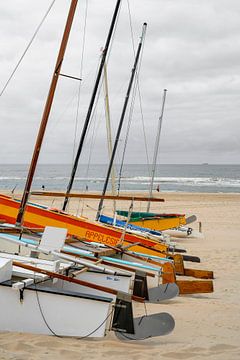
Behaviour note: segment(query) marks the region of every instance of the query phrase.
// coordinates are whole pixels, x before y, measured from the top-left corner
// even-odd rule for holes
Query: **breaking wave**
[[[210,165],[206,166],[196,165],[161,165],[157,172],[162,176],[156,176],[154,180],[154,189],[160,188],[161,191],[212,192],[240,192],[240,165]],[[69,181],[70,167],[64,165],[58,166],[42,165],[34,178],[33,185],[33,189],[40,189],[44,187],[47,190],[53,189],[58,190],[65,190]],[[120,184],[120,190],[129,191],[148,191],[151,180],[147,165],[128,165],[124,171]],[[74,189],[77,190],[101,191],[105,180],[106,166],[95,165],[91,167],[87,175],[86,167],[82,166],[77,173],[74,183]],[[23,189],[25,184],[27,171],[26,166],[16,165],[2,165],[0,168],[0,189]],[[118,178],[115,182],[118,183]]]

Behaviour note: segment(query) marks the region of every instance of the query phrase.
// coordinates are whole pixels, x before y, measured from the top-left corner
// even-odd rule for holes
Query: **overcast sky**
[[[157,125],[161,109],[163,89],[168,88],[158,158],[159,163],[239,163],[240,147],[240,0],[128,0],[123,0],[108,63],[109,92],[113,138],[117,127],[134,60],[130,22],[132,22],[134,44],[136,49],[141,33],[143,21],[148,23],[139,76],[143,121],[142,120],[139,96],[136,96],[128,141],[125,161],[129,163],[146,163],[147,159],[143,129],[145,129],[149,158],[152,159]],[[78,6],[61,73],[78,76],[80,72],[81,57],[83,57],[82,81],[80,92],[80,107],[77,113],[79,82],[64,78],[60,78],[40,157],[40,163],[71,163],[74,149],[74,138],[79,139],[80,133],[86,114],[99,62],[101,49],[104,45],[115,5],[116,0],[79,0]],[[69,0],[56,0],[54,5],[13,78],[0,98],[0,163],[29,163],[32,153],[60,43],[70,2]],[[13,0],[0,2],[0,92],[4,86],[52,1]],[[80,162],[107,163],[108,158],[103,100],[103,94],[101,90]],[[129,113],[127,113],[117,156],[117,162],[121,161],[121,154],[124,146]],[[86,2],[88,6],[86,22],[86,41],[83,53],[83,38],[86,7]]]

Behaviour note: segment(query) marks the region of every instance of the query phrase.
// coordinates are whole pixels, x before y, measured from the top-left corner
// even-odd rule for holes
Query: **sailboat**
[[[192,216],[188,218],[186,218],[185,214],[175,214],[153,213],[150,212],[150,207],[153,191],[153,186],[156,169],[157,158],[159,146],[163,117],[165,105],[167,89],[164,89],[162,105],[161,113],[159,119],[157,132],[155,141],[153,161],[152,163],[151,178],[149,190],[149,197],[147,207],[147,211],[131,212],[131,214],[127,211],[117,210],[116,213],[122,217],[127,218],[129,223],[135,226],[139,226],[143,228],[148,228],[155,231],[162,231],[172,229],[174,229],[174,232],[167,233],[176,235],[178,234],[177,229],[196,220],[196,216]],[[181,236],[186,233],[188,235],[192,232],[187,229],[187,231],[181,231]]]
[[[38,158],[52,103],[54,94],[59,76],[66,46],[66,41],[69,36],[64,36],[55,68],[49,93],[43,115],[42,120],[31,163],[23,195],[20,205],[17,201],[3,195],[0,196],[0,217],[8,223],[32,227],[43,227],[47,226],[66,227],[70,235],[74,235],[89,241],[97,241],[109,245],[115,246],[122,237],[121,231],[107,227],[95,222],[91,222],[85,218],[79,218],[62,213],[56,213],[45,208],[32,205],[27,203]],[[97,88],[97,79],[99,84],[101,75],[101,71],[104,65],[110,41],[118,11],[120,4],[118,0],[115,10],[107,39],[93,93],[96,94]],[[126,234],[125,239],[131,243],[139,243],[149,247],[154,246],[154,250],[167,252],[168,248],[166,245],[154,242],[150,243],[143,238]],[[91,110],[93,106],[94,96],[91,100],[83,133],[85,132],[88,124]],[[142,37],[141,39],[137,54],[139,58],[142,43]],[[71,180],[67,191],[69,194],[73,180]],[[80,150],[84,139],[83,134],[80,144]],[[76,171],[77,161],[73,169],[73,174]],[[67,203],[68,196],[64,202],[64,210]],[[144,32],[147,24],[143,24],[143,34]],[[136,68],[137,57],[133,66]],[[163,201],[160,199],[154,199],[158,201]],[[68,27],[71,26],[69,22]]]
[[[106,302],[106,298],[113,308],[111,311],[112,319],[110,329],[118,333],[122,331],[130,334],[134,339],[139,339],[138,331],[144,332],[146,336],[157,336],[156,328],[152,333],[151,327],[144,330],[140,324],[135,326],[131,325],[131,330],[129,330],[129,322],[134,323],[135,321],[131,314],[132,300],[140,302],[152,302],[157,293],[154,290],[149,293],[149,298],[131,294],[129,287],[131,276],[129,273],[120,273],[89,262],[66,255],[56,250],[59,246],[63,246],[67,232],[66,229],[46,227],[41,242],[38,246],[28,244],[27,247],[41,253],[47,253],[55,257],[55,261],[44,260],[27,256],[21,256],[14,254],[0,253],[0,265],[2,262],[2,269],[0,266],[0,276],[2,276],[0,286],[0,293],[4,296],[8,297],[8,290],[6,293],[6,286],[19,291],[19,299],[20,303],[24,303],[25,297],[25,289],[28,295],[28,290],[37,292],[37,296],[40,292],[56,295],[46,299],[43,305],[52,307],[51,299],[59,304],[58,296],[65,296],[83,298],[87,304],[89,300],[87,299]],[[9,307],[14,315],[17,308],[19,321],[13,322],[11,318],[8,324],[3,323],[3,330],[18,331],[30,331],[30,327],[21,326],[27,309],[24,306],[19,309],[18,304],[14,303],[10,300]],[[159,336],[170,332],[170,328],[175,326],[171,316],[156,314],[156,318],[152,316],[154,322],[159,322]],[[85,321],[79,322],[79,326],[74,328],[78,333],[74,333],[66,327],[66,331],[58,327],[58,322],[54,322],[54,318],[49,316],[51,323],[61,336],[83,336],[82,333],[86,334]],[[35,317],[27,324],[33,328],[33,332],[40,333],[55,334],[55,331],[51,331],[51,327],[47,325],[44,333],[42,324],[38,325]],[[165,299],[176,296],[176,288],[167,286],[165,290],[166,294],[158,292],[158,296],[165,296]],[[89,303],[88,308],[91,313],[85,313],[86,318],[93,315],[95,311],[102,311],[98,307],[91,310],[91,305],[94,306],[94,303]],[[122,301],[127,305],[123,307],[128,309],[125,315],[119,310],[117,304]],[[10,241],[23,245],[22,240],[5,237]],[[101,332],[97,335],[94,330],[88,336],[103,336],[105,332]],[[110,315],[107,314],[106,318],[101,325],[103,331],[106,331],[105,323]],[[124,316],[127,316],[125,325],[121,323]],[[87,272],[88,268],[92,268],[95,272]],[[84,267],[79,269],[75,266],[79,264]],[[33,303],[31,309],[35,309],[35,303]],[[165,327],[160,327],[165,320]],[[46,317],[43,317],[46,326]],[[59,263],[59,260],[64,260],[64,262]],[[67,272],[68,276],[63,274]],[[60,307],[61,311],[65,310]],[[138,278],[138,282],[142,279]]]
[[[101,239],[102,242],[112,245],[116,244],[120,237],[120,232],[116,233],[113,240],[113,234],[109,234],[109,229],[103,226],[99,226],[84,219],[80,219],[76,217],[65,216],[61,216],[41,207],[27,205],[27,202],[35,169],[49,114],[53,97],[60,71],[66,44],[64,44],[59,53],[49,94],[45,108],[40,129],[33,156],[22,200],[20,205],[14,200],[5,196],[0,196],[0,215],[2,219],[12,224],[16,222],[17,224],[32,227],[43,227],[48,225],[53,226],[58,226],[67,227],[69,230],[69,234],[85,238],[88,240],[97,240]],[[114,23],[120,3],[117,3],[116,9],[114,15],[109,34],[103,54],[100,70],[104,64],[112,32],[114,27]],[[91,100],[87,117],[87,121],[89,121],[90,113],[93,104],[93,100]],[[100,79],[101,72],[99,71],[97,79]],[[96,93],[96,84],[94,88],[94,93]],[[66,205],[66,199],[64,205]]]
[[[0,196],[0,212],[2,219],[10,223],[17,223],[17,225],[22,225],[32,227],[41,227],[48,226],[66,227],[70,235],[78,236],[79,238],[83,238],[89,241],[96,241],[107,245],[116,246],[122,239],[122,231],[104,226],[96,222],[92,222],[85,218],[78,218],[61,212],[56,213],[45,208],[28,204],[27,203],[33,176],[43,137],[44,131],[50,110],[49,108],[53,99],[53,91],[56,86],[56,78],[60,70],[60,65],[63,60],[61,56],[57,61],[56,68],[52,82],[53,87],[49,93],[42,121],[44,126],[40,128],[41,130],[38,137],[33,156],[32,161],[21,204],[11,198],[4,196]],[[136,244],[140,244],[134,246],[134,250],[147,252],[156,255],[162,251],[166,257],[168,251],[173,249],[169,246],[156,241],[150,241],[141,236],[138,236],[127,233],[124,237],[123,245]],[[101,68],[104,66],[104,58],[106,55],[110,40],[108,35],[106,49],[103,53]],[[142,35],[137,54],[135,61],[134,66],[136,70],[137,55],[139,58],[142,42]],[[119,1],[114,14],[114,18],[116,18]],[[143,26],[143,34],[145,30],[146,23]],[[162,201],[162,199],[155,199],[155,201]],[[127,92],[130,92],[130,84]],[[112,24],[110,30],[113,31]],[[142,197],[141,200],[147,200]],[[68,190],[70,192],[71,185]],[[86,118],[89,119],[89,114]],[[100,72],[98,78],[100,78]],[[126,109],[126,104],[124,108]]]
[[[132,309],[132,300],[144,302],[145,299],[124,292],[120,289],[112,289],[95,284],[95,289],[113,294],[115,298],[86,293],[82,293],[75,285],[81,285],[91,287],[86,281],[72,278],[55,271],[50,271],[38,266],[23,263],[27,261],[39,265],[39,260],[31,256],[26,259],[16,255],[10,256],[3,254],[0,258],[0,290],[1,320],[0,329],[4,331],[18,331],[65,336],[90,337],[103,337],[111,321],[110,329],[118,333],[120,338],[140,339],[167,334],[174,329],[174,319],[168,313],[155,314],[134,319]],[[1,205],[3,209],[0,217],[11,223],[11,219],[15,218],[16,225],[15,229],[24,230],[24,217],[28,206],[30,210],[30,218],[26,220],[26,224],[30,227],[35,224],[39,208],[27,204],[32,181],[36,166],[48,118],[62,63],[77,3],[77,0],[72,0],[51,84],[29,172],[21,204],[5,196],[1,196]],[[35,251],[45,252],[70,262],[82,264],[82,261],[61,254],[54,249],[50,252],[41,244],[37,247],[33,246]],[[62,221],[59,229],[61,240],[65,240],[61,234],[68,232],[65,225]],[[112,31],[121,1],[118,0],[116,6],[112,23]],[[67,284],[62,289],[54,285],[54,281],[49,279],[58,279],[62,281],[62,285]],[[35,278],[37,274],[41,274],[45,277]],[[89,268],[98,266],[87,263]],[[21,234],[18,242],[22,245]],[[46,213],[53,214],[47,210],[43,209]],[[45,227],[44,220],[40,226]],[[125,332],[121,338],[120,332]],[[24,270],[18,271],[16,267]],[[29,270],[32,275],[29,278]],[[18,214],[14,212],[19,209]],[[15,294],[12,289],[16,290]]]

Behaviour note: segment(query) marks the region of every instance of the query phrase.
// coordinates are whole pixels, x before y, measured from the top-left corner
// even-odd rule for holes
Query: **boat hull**
[[[186,224],[186,219],[185,215],[181,214],[160,214],[145,212],[132,212],[131,215],[129,223],[134,225],[151,229],[151,230],[160,231],[169,229],[182,226]],[[118,215],[123,216],[126,218],[128,217],[128,212],[126,211],[121,211],[117,210]]]
[[[46,209],[31,205],[27,205],[25,213],[23,225],[27,227],[32,227],[32,228],[49,226],[67,228],[68,230],[68,234],[77,236],[87,241],[102,243],[106,245],[115,246],[121,241],[123,231],[109,227],[104,226],[96,222],[70,215],[57,213]],[[142,237],[126,233],[124,236],[124,240],[123,244],[126,245],[139,243],[142,244],[131,248],[135,251],[145,252],[152,255],[158,255],[159,252],[167,252],[168,246],[153,240],[146,239]],[[15,224],[19,206],[19,202],[11,199],[10,197],[0,195],[0,219],[11,224]],[[141,245],[145,246],[143,249]]]
[[[129,273],[124,274],[124,273],[119,274],[119,273],[116,269],[116,274],[112,274],[114,275],[98,272],[99,271],[88,270],[88,271],[77,274],[73,277],[76,279],[81,280],[102,286],[114,289],[121,292],[128,293],[132,292],[133,285],[134,281],[134,275]],[[67,291],[96,296],[101,296],[111,298],[115,301],[116,296],[103,291],[98,290],[77,284],[69,282],[64,281],[59,279],[49,280],[43,282],[45,283],[39,283],[39,286],[45,286],[46,284],[50,287]],[[25,264],[30,264],[37,267],[43,268],[49,271],[55,271],[54,266],[55,266],[54,261],[29,257],[30,256],[21,256],[14,254],[4,253],[0,253],[0,258],[7,259]],[[20,278],[36,278],[36,273],[32,271],[13,266],[13,274]],[[60,263],[61,273],[65,274],[68,268],[66,263]]]
[[[147,219],[143,219],[135,221],[130,221],[130,224],[151,229],[151,230],[160,231],[182,226],[186,224],[185,217],[186,216],[178,216],[174,217],[166,218]]]
[[[25,288],[22,294],[22,298],[19,290],[12,291],[11,282],[0,283],[0,315],[1,319],[0,326],[0,331],[8,331],[32,333],[38,334],[53,335],[75,337],[105,337],[107,326],[107,321],[105,322],[111,309],[111,303],[112,299],[106,298],[100,298],[96,299],[75,293],[55,291],[50,288],[44,288],[34,284],[31,288]]]

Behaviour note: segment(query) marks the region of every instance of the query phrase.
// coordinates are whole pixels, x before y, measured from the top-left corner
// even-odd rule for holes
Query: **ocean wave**
[[[11,180],[26,180],[26,177],[22,177],[10,176],[1,176],[0,179],[0,181]]]
[[[154,183],[155,185],[162,184],[172,184],[194,186],[227,186],[240,187],[240,179],[225,178],[201,177],[158,177],[154,179]],[[144,184],[146,185],[150,183],[151,179],[150,177],[138,176],[136,177],[128,178],[124,178],[123,177],[122,182],[127,183],[125,182],[132,184]]]
[[[204,186],[227,187],[240,187],[240,179],[227,178],[215,177],[156,177],[154,180],[154,186],[163,184],[175,185],[175,184],[179,186],[183,185],[190,186]],[[132,185],[136,184],[141,185],[149,185],[152,178],[145,176],[134,176],[132,177],[126,177],[121,179],[121,183]],[[70,177],[60,176],[45,176],[38,176],[33,180],[36,182],[40,181],[44,183],[59,182],[68,182]],[[76,177],[74,181],[79,182],[100,183],[105,181],[105,177],[93,177],[89,178],[83,177]],[[1,176],[0,181],[25,181],[27,177],[13,176]]]

